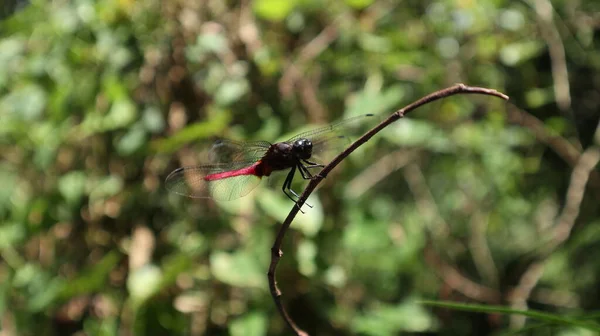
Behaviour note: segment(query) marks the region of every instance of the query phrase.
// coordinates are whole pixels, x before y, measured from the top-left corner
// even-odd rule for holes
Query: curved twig
[[[412,103],[401,109],[396,111],[379,124],[367,132],[353,143],[336,157],[318,174],[312,179],[298,199],[297,206],[293,207],[281,226],[271,249],[271,260],[268,273],[268,278],[270,291],[276,305],[280,313],[290,328],[292,328],[297,335],[304,336],[308,336],[308,334],[297,327],[286,311],[281,301],[281,292],[277,286],[275,274],[278,263],[283,254],[281,248],[284,236],[298,212],[309,196],[319,184],[338,164],[359,147],[383,129],[392,123],[402,118],[408,113],[428,103],[450,96],[457,94],[479,94],[495,96],[503,99],[508,100],[507,96],[495,90],[491,89],[476,87],[472,87],[462,84],[457,84],[451,87],[434,92]]]

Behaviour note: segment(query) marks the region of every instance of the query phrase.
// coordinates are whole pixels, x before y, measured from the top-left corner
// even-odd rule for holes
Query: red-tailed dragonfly
[[[283,193],[295,203],[300,196],[291,187],[296,171],[300,172],[303,179],[311,179],[317,171],[323,168],[329,158],[328,155],[336,155],[351,142],[345,133],[349,128],[374,115],[367,114],[347,119],[313,130],[301,133],[285,141],[272,144],[266,141],[246,142],[240,142],[228,140],[217,140],[210,151],[209,163],[196,166],[178,168],[169,174],[165,182],[168,190],[181,195],[194,198],[213,198],[219,200],[232,200],[246,195],[258,185],[262,178],[270,176],[272,172],[289,170],[282,187]]]

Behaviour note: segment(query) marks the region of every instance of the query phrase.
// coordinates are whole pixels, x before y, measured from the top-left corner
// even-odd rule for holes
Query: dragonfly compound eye
[[[309,139],[303,138],[295,141],[293,145],[294,149],[294,150],[299,157],[299,158],[304,159],[308,159],[311,157],[313,144],[312,143]]]

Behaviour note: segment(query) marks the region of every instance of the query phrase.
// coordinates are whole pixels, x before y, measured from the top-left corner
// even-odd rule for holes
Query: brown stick
[[[277,286],[275,274],[278,263],[283,254],[281,247],[284,236],[298,212],[309,196],[323,179],[344,159],[359,147],[383,129],[392,123],[402,118],[408,113],[424,105],[437,100],[457,94],[479,94],[495,96],[503,99],[508,100],[507,96],[495,90],[491,89],[476,87],[472,87],[462,84],[457,84],[451,87],[437,91],[422,98],[393,113],[392,115],[359,138],[335,158],[318,174],[313,178],[300,196],[297,202],[297,206],[294,206],[281,226],[271,250],[271,260],[268,273],[268,279],[271,294],[280,313],[290,328],[292,328],[296,335],[303,336],[308,336],[308,334],[296,326],[293,320],[290,318],[281,301],[281,292]]]

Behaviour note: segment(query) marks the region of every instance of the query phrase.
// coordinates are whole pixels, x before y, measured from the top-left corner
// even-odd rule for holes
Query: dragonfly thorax
[[[312,143],[309,139],[304,138],[300,138],[300,139],[294,141],[292,150],[297,157],[302,160],[309,160],[312,155],[313,144]]]

